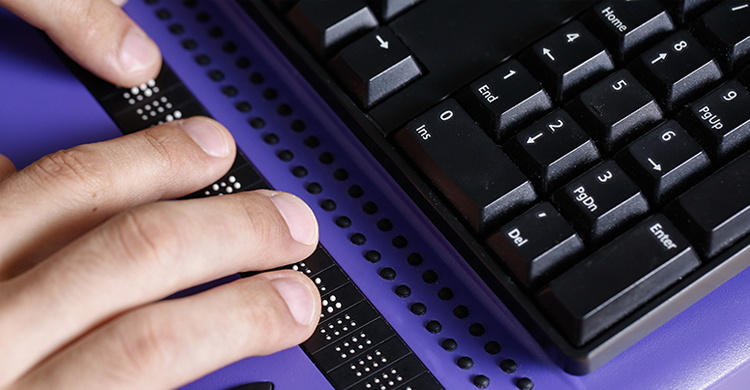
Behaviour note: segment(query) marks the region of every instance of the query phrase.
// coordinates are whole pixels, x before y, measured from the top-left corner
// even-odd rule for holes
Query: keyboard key
[[[500,149],[453,99],[449,99],[411,122],[395,134],[395,141],[410,158],[453,205],[475,230],[481,232],[496,218],[503,216],[535,200],[536,195],[530,182]]]
[[[488,238],[487,243],[526,288],[538,286],[545,283],[578,256],[584,249],[582,241],[570,225],[549,202],[544,202],[532,208],[503,227]]]
[[[657,2],[649,1],[605,1],[596,5],[581,18],[588,27],[606,46],[609,52],[619,64],[630,60],[637,52],[663,38],[665,34],[675,29],[671,19],[663,6]]]
[[[639,188],[622,170],[614,161],[607,160],[571,182],[553,194],[553,200],[558,206],[560,211],[572,224],[588,243],[596,245],[624,230],[635,220],[648,211],[648,205]]]
[[[634,139],[646,130],[662,120],[663,116],[662,112],[652,96],[627,70],[621,69],[582,93],[566,106],[568,110],[594,137],[600,149],[608,153],[620,148],[624,144]]]
[[[407,10],[417,4],[420,0],[366,0],[372,10],[380,19],[384,23],[389,21],[399,14]]]
[[[662,3],[667,7],[675,22],[679,24],[683,24],[694,19],[704,12],[712,7],[721,0],[663,0]]]
[[[647,50],[633,62],[630,68],[634,75],[639,78],[667,111],[673,111],[679,108],[685,103],[707,91],[722,77],[722,73],[718,65],[709,52],[704,48],[686,31],[681,30],[655,46]]]
[[[748,66],[738,73],[736,79],[742,83],[746,88],[750,88],[750,66]]]
[[[667,206],[666,212],[675,222],[696,247],[704,256],[713,257],[748,233],[750,229],[750,164],[750,153],[746,153],[737,159],[731,162],[689,190]]]
[[[704,146],[711,157],[716,160],[725,161],[738,155],[750,141],[750,94],[737,80],[731,80],[689,106],[679,116],[680,121],[691,134]]]
[[[729,73],[735,72],[750,63],[750,14],[750,2],[746,0],[737,0],[733,1],[727,1],[714,8],[700,18],[696,23],[693,29],[695,35],[705,47],[709,49],[725,70]]]
[[[378,23],[372,12],[366,5],[363,0],[329,0],[325,1],[301,0],[285,15],[312,51],[320,57],[327,57],[334,53],[340,48],[363,33],[376,27]]]
[[[608,72],[614,68],[612,60],[602,44],[578,21],[573,21],[535,44],[528,50],[522,54],[521,58],[525,65],[540,78],[546,89],[554,99],[559,102],[567,100],[595,82]]]
[[[596,336],[672,285],[700,265],[700,260],[688,242],[667,218],[660,214],[656,214],[638,225],[551,282],[539,295],[539,299],[553,320],[560,326],[563,333],[573,344],[580,346],[590,341]]]
[[[710,163],[708,157],[695,140],[678,124],[671,120],[649,132],[631,144],[618,155],[618,160],[627,173],[636,181],[652,204],[661,205],[675,193],[684,189],[693,184],[698,176],[709,167]]]
[[[416,61],[409,51],[388,27],[382,27],[369,33],[350,45],[344,48],[331,60],[330,65],[331,70],[361,107],[368,108],[421,75],[421,71]]]
[[[552,103],[541,85],[517,60],[513,59],[497,68],[473,82],[459,94],[457,98],[470,115],[479,123],[496,142],[503,140],[514,130],[524,126],[537,119],[552,107]]]
[[[540,193],[545,193],[553,189],[558,185],[580,173],[601,157],[591,138],[570,116],[564,109],[557,109],[512,138],[505,144],[504,148],[508,154],[531,180]]]

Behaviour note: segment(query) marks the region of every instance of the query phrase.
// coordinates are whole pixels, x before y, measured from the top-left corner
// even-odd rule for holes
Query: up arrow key
[[[552,55],[551,50],[547,48],[543,48],[542,50],[543,54],[544,55],[548,57],[553,61],[555,61],[555,57]]]
[[[380,35],[376,35],[376,38],[380,44],[380,47],[387,50],[389,47],[389,42],[380,37]]]

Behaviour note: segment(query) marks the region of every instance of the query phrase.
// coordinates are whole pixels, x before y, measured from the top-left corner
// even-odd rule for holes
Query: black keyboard
[[[746,1],[681,0],[677,1],[295,0],[239,1],[279,44],[294,63],[484,279],[544,346],[555,346],[553,355],[567,371],[581,375],[592,371],[750,265],[746,251],[750,243],[750,97],[750,3]]]

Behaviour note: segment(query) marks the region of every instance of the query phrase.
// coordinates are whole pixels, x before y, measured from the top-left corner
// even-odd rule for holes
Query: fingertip
[[[234,153],[236,148],[231,134],[223,125],[212,119],[204,117],[194,117],[178,122],[183,129],[191,138],[204,152],[210,156],[220,158],[224,158],[228,157]]]
[[[284,272],[278,274],[271,280],[271,284],[284,301],[290,313],[297,323],[304,327],[311,327],[316,319],[319,317],[320,307],[320,297],[317,290],[309,279],[294,272]]]
[[[146,80],[155,78],[161,66],[161,54],[155,42],[139,27],[133,23],[127,31],[122,40],[118,54],[119,70],[120,75],[124,81],[120,85],[128,87],[138,84]]]
[[[0,153],[0,182],[12,174],[16,172],[16,168],[12,161],[5,156]]]
[[[262,191],[264,195],[268,196],[283,218],[287,225],[289,233],[294,240],[306,246],[313,247],[318,241],[319,229],[315,215],[311,208],[300,198],[289,193],[273,191]]]

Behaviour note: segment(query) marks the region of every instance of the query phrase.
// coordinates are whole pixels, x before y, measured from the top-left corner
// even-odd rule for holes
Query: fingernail
[[[127,73],[132,73],[146,68],[152,65],[159,58],[159,51],[155,43],[137,26],[132,26],[128,32],[122,42],[119,55],[120,59],[120,63],[123,71]]]
[[[308,286],[304,284],[300,281],[294,278],[280,278],[272,281],[274,287],[284,300],[287,305],[290,312],[296,321],[303,326],[309,325],[315,314],[313,311],[315,307],[313,299],[313,295]]]
[[[313,211],[299,198],[291,194],[279,192],[271,192],[270,198],[279,211],[286,222],[290,233],[293,239],[305,245],[313,245],[317,240],[317,222]]]
[[[227,157],[230,151],[228,142],[225,137],[223,132],[210,121],[206,119],[198,118],[193,118],[179,122],[185,131],[207,154],[216,157]]]

